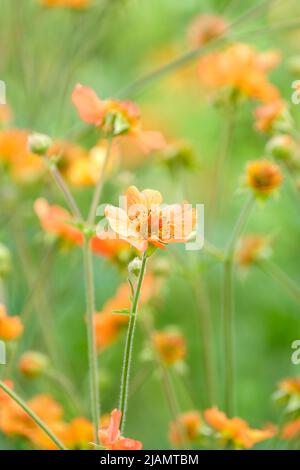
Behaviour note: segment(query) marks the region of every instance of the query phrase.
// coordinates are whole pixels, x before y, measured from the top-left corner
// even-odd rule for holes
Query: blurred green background
[[[7,84],[7,99],[14,112],[15,126],[47,133],[53,137],[71,139],[88,146],[94,137],[80,122],[70,100],[70,93],[77,82],[92,86],[101,97],[115,96],[127,85],[163,63],[189,50],[187,31],[192,18],[200,12],[215,12],[232,21],[253,5],[265,2],[208,0],[95,0],[93,9],[79,12],[60,9],[44,9],[34,0],[1,0],[0,29],[0,78]],[[254,267],[246,275],[236,274],[236,322],[237,412],[255,427],[278,419],[279,414],[271,400],[276,383],[285,376],[300,374],[300,366],[291,365],[291,343],[300,337],[300,308],[273,280]],[[193,148],[196,163],[194,168],[181,171],[172,177],[156,156],[145,157],[144,162],[131,172],[131,182],[141,188],[149,187],[161,191],[166,202],[180,202],[184,197],[193,203],[205,203],[210,191],[209,178],[220,147],[225,118],[196,84],[190,87],[180,69],[162,79],[134,88],[127,97],[139,103],[146,122],[165,133],[169,141],[186,139]],[[52,252],[51,265],[41,290],[40,318],[50,316],[59,365],[73,381],[87,411],[87,349],[84,320],[85,305],[80,250]],[[18,186],[3,177],[0,188],[1,241],[10,248],[13,258],[13,268],[7,286],[7,301],[10,313],[21,312],[30,293],[22,268],[23,262],[32,279],[36,278],[48,249],[32,207],[36,197],[45,196],[53,202],[64,204],[48,179],[35,185]],[[182,412],[192,407],[182,383],[188,390],[194,406],[201,410],[208,404],[203,379],[201,348],[195,322],[199,310],[190,281],[181,276],[176,257],[168,252],[156,255],[167,259],[170,265],[170,273],[162,289],[155,313],[155,326],[177,325],[182,331],[188,344],[187,367],[181,379],[172,374]],[[155,366],[144,362],[145,334],[138,328],[134,352],[132,380],[139,385],[130,399],[126,434],[141,440],[148,449],[170,448],[167,435],[170,416]],[[292,80],[299,78],[289,71],[288,62],[291,57],[300,54],[299,29],[269,32],[274,25],[294,20],[300,16],[299,1],[274,1],[233,29],[237,39],[256,46],[259,50],[278,49],[282,55],[281,65],[271,74],[271,81],[278,86],[284,98],[290,102]],[[224,248],[246,196],[237,190],[247,160],[260,158],[264,154],[265,139],[253,129],[253,104],[245,103],[238,111],[222,203],[222,211],[209,239],[220,248]],[[299,285],[300,279],[299,264],[300,200],[295,199],[289,184],[285,182],[278,198],[254,209],[246,231],[274,235],[273,258]],[[173,246],[169,251],[181,253],[186,264],[199,272],[199,279],[209,301],[209,313],[213,324],[216,404],[223,408],[221,340],[221,270],[218,263],[203,252],[187,252]],[[114,345],[100,355],[102,410],[108,412],[117,405],[125,335],[122,335]],[[98,311],[125,278],[105,260],[95,256],[96,303]],[[65,405],[67,417],[72,414],[64,395],[47,380],[29,381],[16,374],[16,387],[23,397],[29,397],[38,392],[49,391]],[[23,349],[45,350],[35,312],[33,308],[31,328],[23,337]],[[121,177],[106,183],[104,201],[115,202],[125,187]],[[87,212],[91,190],[74,190],[80,205]],[[0,449],[24,445],[0,436]],[[292,104],[291,111],[297,123],[300,108]],[[12,214],[6,200],[18,201]],[[260,28],[260,34],[253,35],[246,32]]]

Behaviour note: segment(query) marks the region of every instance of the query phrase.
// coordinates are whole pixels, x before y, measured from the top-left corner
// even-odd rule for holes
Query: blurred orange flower
[[[221,52],[214,52],[200,59],[198,71],[201,82],[206,86],[215,89],[227,86],[232,87],[234,91],[251,98],[264,102],[270,102],[279,98],[279,93],[276,87],[269,82],[267,78],[267,72],[272,68],[277,65],[279,58],[277,53],[259,53],[252,47],[246,44],[237,43],[229,46]]]
[[[282,438],[286,440],[294,439],[300,435],[300,417],[288,423],[283,427],[282,434]]]
[[[41,0],[42,4],[47,7],[64,7],[69,8],[80,9],[85,8],[90,5],[90,0]]]
[[[0,304],[0,340],[6,341],[10,341],[15,339],[21,336],[24,328],[21,319],[17,316],[8,316],[6,308],[3,304]]]
[[[188,36],[190,43],[194,46],[198,47],[205,44],[214,39],[222,35],[228,31],[229,25],[226,20],[222,17],[217,15],[209,14],[198,14],[192,21],[189,28],[188,32]]]
[[[286,104],[280,99],[276,100],[266,104],[257,108],[254,113],[255,119],[256,119],[255,124],[256,129],[262,132],[272,132],[274,125],[282,115],[282,114],[286,108]]]
[[[111,450],[142,450],[142,442],[128,438],[122,437],[119,431],[122,414],[120,410],[114,409],[111,413],[110,423],[108,427],[99,430],[99,438],[100,442],[106,449]]]
[[[81,85],[77,84],[72,93],[72,100],[76,108],[81,119],[85,122],[96,126],[103,130],[105,133],[115,135],[113,136],[127,135],[133,138],[137,143],[143,152],[147,153],[154,150],[158,150],[165,147],[165,140],[160,132],[152,131],[146,131],[142,129],[141,124],[140,112],[138,108],[134,103],[127,101],[120,101],[113,99],[101,100],[92,89]]]
[[[0,125],[6,124],[12,120],[13,114],[11,109],[9,105],[4,105],[0,104]]]
[[[292,378],[287,378],[281,381],[278,386],[279,390],[286,393],[286,394],[291,395],[295,394],[299,396],[300,398],[300,377],[296,377]]]
[[[246,182],[247,186],[251,188],[257,196],[261,196],[263,197],[267,196],[279,188],[283,180],[283,176],[279,166],[267,160],[256,160],[248,163],[246,171]]]
[[[186,342],[183,336],[179,332],[163,331],[155,331],[152,336],[153,345],[159,354],[162,360],[166,365],[170,366],[184,359],[186,355]]]
[[[230,419],[222,412],[218,408],[214,407],[206,410],[204,414],[206,420],[209,425],[220,434],[220,440],[223,445],[231,444],[235,449],[249,449],[257,443],[270,438],[274,436],[274,431],[270,430],[259,430],[250,428],[247,422],[237,417]]]
[[[31,182],[40,176],[44,171],[43,163],[39,157],[29,152],[28,145],[28,138],[30,134],[29,131],[17,129],[9,129],[0,131],[0,159],[6,164],[14,179],[21,182]]]
[[[77,417],[72,420],[68,425],[66,443],[67,449],[82,450],[88,448],[93,439],[93,424],[87,419],[83,417]]]
[[[45,355],[38,352],[32,351],[26,351],[21,357],[18,364],[19,368],[23,375],[29,378],[34,378],[40,376],[46,369],[48,365],[48,359]]]
[[[241,267],[245,267],[249,266],[257,261],[263,257],[266,257],[269,252],[270,246],[270,241],[269,237],[264,236],[260,235],[249,235],[242,238],[240,242],[240,245],[236,253],[236,261]]]
[[[182,445],[182,438],[179,432],[178,425],[181,426],[183,432],[185,437],[191,442],[195,441],[199,437],[202,424],[201,416],[199,412],[194,410],[188,412],[180,414],[178,418],[178,422],[170,422],[169,438],[171,443],[177,446]]]
[[[149,244],[162,248],[169,243],[185,243],[194,228],[195,222],[195,211],[186,203],[179,205],[172,205],[161,207],[162,199],[160,192],[149,189],[144,190],[140,192],[135,186],[130,186],[125,193],[126,201],[126,210],[109,205],[105,208],[105,214],[112,230],[117,234],[119,238],[125,240],[136,248],[141,251],[146,251]]]

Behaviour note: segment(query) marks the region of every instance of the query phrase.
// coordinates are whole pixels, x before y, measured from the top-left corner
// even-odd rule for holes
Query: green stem
[[[290,294],[290,295],[300,306],[300,290],[293,280],[279,267],[275,264],[268,260],[264,260],[257,263],[260,268],[269,275]]]
[[[142,264],[133,298],[130,314],[130,318],[128,328],[124,354],[122,375],[121,384],[119,404],[119,408],[122,412],[121,425],[121,432],[123,432],[125,424],[128,401],[129,382],[131,366],[134,337],[139,299],[140,295],[145,272],[147,257],[146,253],[144,253],[142,259]]]
[[[56,184],[64,196],[65,199],[72,213],[75,217],[77,219],[80,221],[82,220],[82,215],[72,194],[65,182],[61,174],[57,168],[56,164],[52,162],[49,158],[45,157],[44,156],[44,160],[48,167]]]
[[[234,256],[236,243],[248,219],[255,200],[252,193],[244,205],[238,218],[227,247],[224,263],[223,280],[223,362],[224,377],[225,409],[228,416],[233,416],[235,412],[235,385],[234,350],[234,310],[233,289],[234,267]]]
[[[99,384],[98,375],[97,356],[96,341],[95,337],[94,320],[95,305],[94,304],[94,284],[93,275],[92,256],[90,248],[90,240],[86,235],[83,247],[84,269],[86,296],[87,322],[88,344],[89,373],[90,387],[90,395],[91,413],[93,421],[94,431],[94,439],[97,445],[99,442],[98,435],[98,431],[100,415]]]
[[[111,153],[112,141],[112,137],[108,138],[107,148],[105,158],[100,176],[97,183],[90,208],[88,218],[88,226],[92,226],[95,222],[97,206],[98,206],[101,195],[103,188],[105,177],[106,170],[108,165],[110,153]]]
[[[5,382],[0,381],[0,388],[12,398],[34,421],[48,436],[55,444],[60,450],[67,450],[66,448],[61,441],[57,438],[43,421],[35,414],[19,396],[4,383]]]

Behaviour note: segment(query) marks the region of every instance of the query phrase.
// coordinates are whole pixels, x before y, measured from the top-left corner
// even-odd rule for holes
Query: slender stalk
[[[101,195],[103,188],[104,182],[104,178],[109,161],[109,157],[111,152],[112,142],[112,138],[111,136],[108,140],[105,158],[100,176],[97,183],[90,208],[88,218],[88,226],[92,226],[94,224],[96,215],[97,206],[98,206]]]
[[[63,194],[66,201],[72,213],[75,217],[77,219],[80,221],[82,220],[82,215],[72,194],[65,182],[61,174],[57,168],[56,164],[53,163],[49,158],[45,157],[44,156],[44,160],[48,167],[56,184],[60,190]]]
[[[93,274],[92,257],[90,247],[90,240],[86,235],[84,242],[83,249],[84,267],[84,271],[86,294],[87,324],[88,342],[89,377],[90,383],[90,395],[91,413],[93,421],[94,431],[94,439],[97,445],[99,442],[98,435],[98,431],[100,415],[99,384],[98,376],[97,355],[95,334],[94,325],[94,314],[95,310],[94,299],[94,283]]]
[[[246,201],[240,213],[228,244],[223,269],[223,358],[225,406],[225,410],[229,416],[233,416],[235,412],[235,381],[234,358],[234,311],[233,288],[234,266],[234,254],[237,241],[246,223],[249,216],[255,200],[252,194]]]
[[[142,264],[134,294],[130,314],[130,318],[128,328],[123,361],[123,366],[121,384],[119,404],[119,408],[122,412],[121,425],[121,432],[123,432],[125,424],[127,408],[128,404],[128,396],[130,373],[131,370],[132,354],[137,315],[139,298],[145,273],[147,257],[146,253],[144,253],[142,259]]]
[[[0,381],[0,388],[16,402],[33,420],[48,436],[55,444],[60,450],[67,450],[63,444],[52,432],[48,427],[28,406],[21,398],[2,381]]]
[[[264,260],[257,263],[260,268],[266,273],[270,275],[277,283],[283,287],[296,302],[300,305],[300,289],[292,279],[279,267],[275,264],[268,260]]]

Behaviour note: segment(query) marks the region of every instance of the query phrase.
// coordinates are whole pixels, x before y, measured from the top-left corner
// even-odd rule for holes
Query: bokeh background
[[[226,118],[201,87],[197,76],[196,59],[158,79],[138,83],[127,90],[127,85],[189,50],[188,29],[195,14],[211,12],[223,15],[230,23],[255,4],[266,3],[265,7],[247,18],[231,31],[234,39],[254,45],[260,50],[279,49],[282,59],[270,79],[290,103],[293,80],[300,77],[289,67],[290,59],[300,53],[300,27],[281,29],[277,26],[300,18],[300,4],[295,0],[256,2],[209,0],[95,0],[92,8],[84,11],[44,8],[35,0],[1,0],[0,29],[0,77],[7,85],[7,101],[13,110],[15,127],[43,132],[54,138],[71,140],[89,148],[95,141],[95,133],[80,122],[69,98],[76,82],[92,86],[101,97],[122,96],[136,101],[141,108],[144,122],[150,128],[162,130],[168,141],[186,141],[192,152],[193,164],[171,171],[159,155],[141,156],[137,151],[127,152],[118,170],[105,185],[103,200],[114,203],[129,183],[160,190],[166,202],[179,202],[185,198],[194,203],[206,203],[212,190],[210,176],[221,145]],[[1,170],[0,239],[12,252],[13,265],[6,287],[7,308],[15,314],[22,311],[47,256],[47,272],[30,309],[31,321],[22,339],[21,350],[34,349],[47,352],[40,324],[53,329],[54,358],[60,370],[72,380],[82,401],[83,409],[88,413],[87,349],[84,320],[85,304],[80,249],[52,249],[42,232],[33,208],[34,199],[43,196],[56,203],[65,205],[47,175],[32,184],[19,184]],[[265,273],[254,267],[243,273],[237,270],[235,288],[237,395],[237,413],[256,427],[279,419],[279,412],[271,398],[277,382],[284,377],[299,374],[300,367],[291,364],[291,343],[300,337],[299,305]],[[168,271],[155,306],[151,311],[157,329],[173,324],[181,330],[187,341],[186,368],[171,372],[181,411],[196,408],[201,410],[207,406],[207,396],[203,380],[202,349],[197,328],[197,317],[204,301],[196,298],[192,283],[181,270],[181,264],[187,266],[206,299],[213,328],[215,403],[223,408],[223,392],[221,336],[221,270],[218,261],[203,252],[185,252],[183,247],[172,247],[167,252],[156,254],[168,263]],[[155,363],[147,358],[147,339],[142,328],[137,329],[126,434],[141,439],[147,449],[171,448],[168,438],[169,413]],[[240,191],[240,179],[248,160],[260,158],[264,154],[265,138],[253,128],[253,103],[247,102],[238,109],[226,175],[226,183],[221,196],[222,206],[208,240],[221,249],[225,247],[246,195]],[[273,260],[299,284],[300,280],[299,263],[300,203],[286,181],[278,197],[255,207],[245,231],[273,236]],[[107,413],[117,405],[125,333],[112,346],[100,354],[102,409]],[[127,276],[104,258],[95,257],[96,303],[98,311]],[[14,378],[18,390],[25,398],[42,391],[50,391],[65,407],[66,416],[73,416],[65,395],[46,378],[33,381],[25,379],[15,369]],[[82,210],[87,211],[93,189],[72,188]],[[22,448],[25,444],[0,435],[0,449]],[[299,106],[290,105],[296,124],[300,117]],[[5,376],[5,366],[1,366],[1,375]]]

